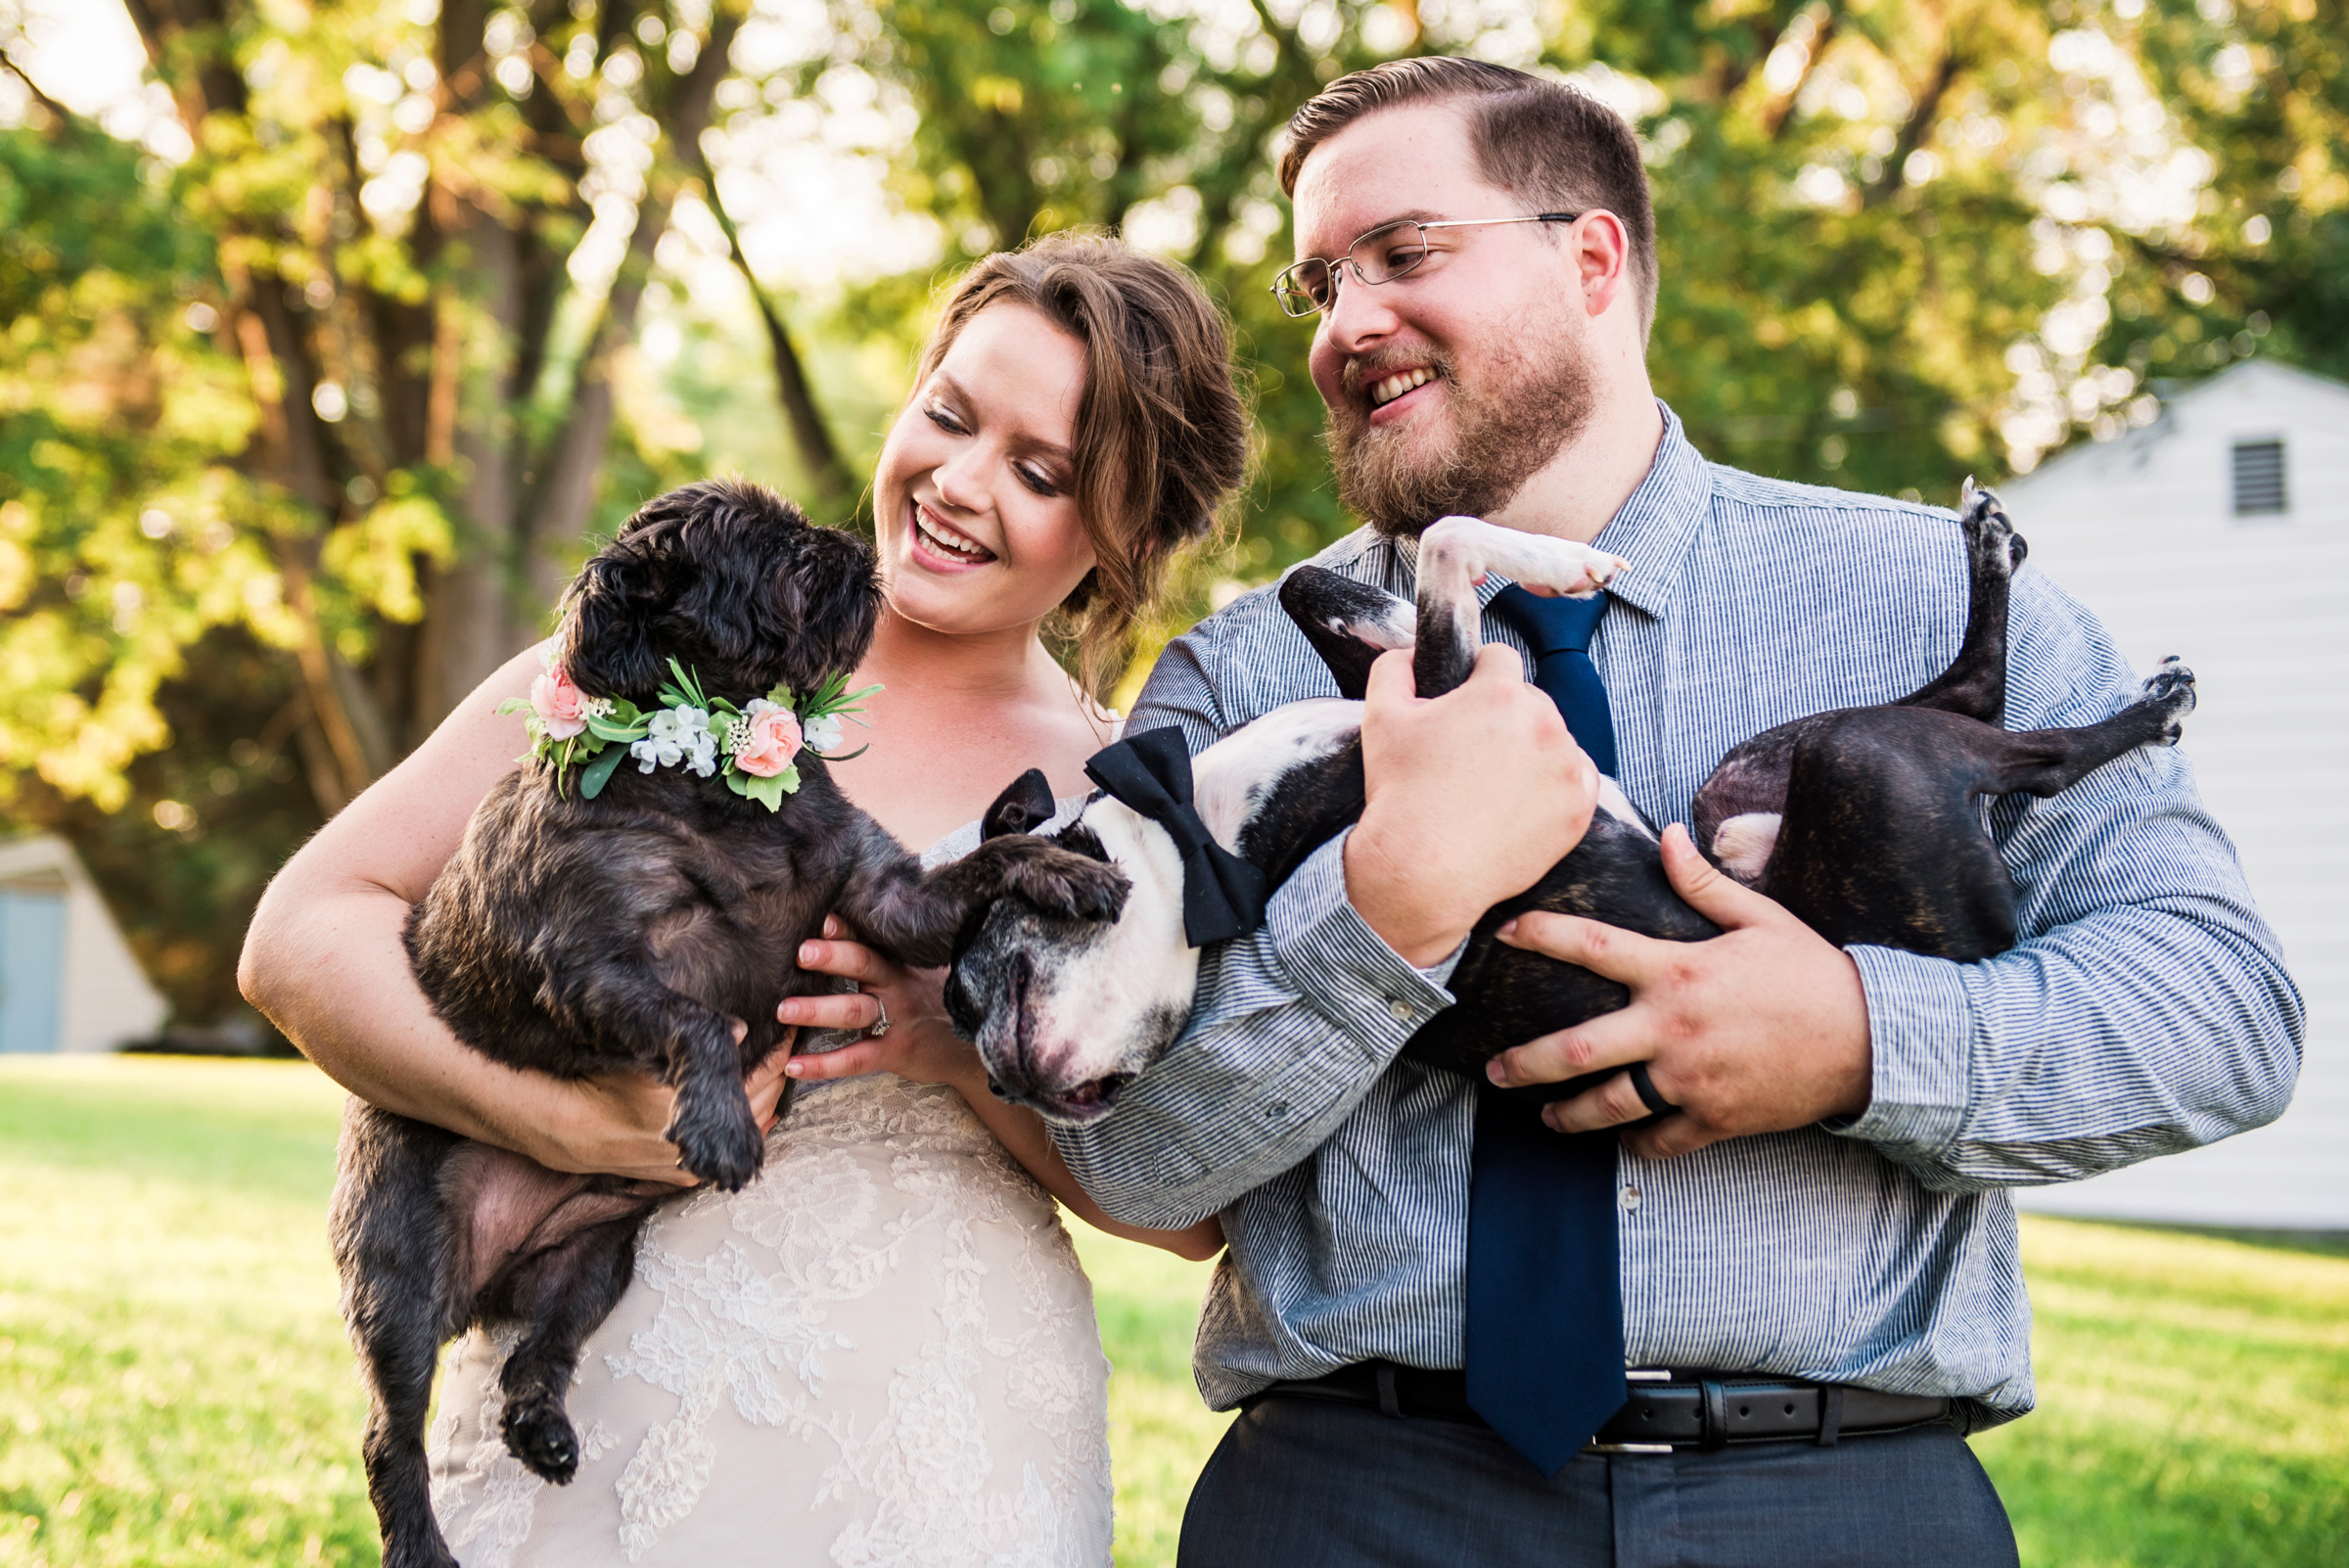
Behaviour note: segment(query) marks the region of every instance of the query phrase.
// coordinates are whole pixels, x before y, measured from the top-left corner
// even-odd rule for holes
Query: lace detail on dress
[[[494,1371],[510,1342],[470,1340],[450,1364],[450,1409],[436,1426],[436,1507],[467,1568],[509,1568],[522,1542],[529,1561],[560,1561],[546,1528],[557,1511],[585,1511],[590,1487],[619,1506],[603,1550],[630,1561],[679,1561],[721,1539],[764,1540],[789,1562],[865,1568],[1065,1568],[1109,1561],[1105,1379],[1089,1293],[1051,1202],[951,1091],[883,1076],[806,1088],[770,1142],[762,1176],[740,1194],[701,1193],[658,1215],[640,1236],[629,1299],[591,1342],[571,1401],[574,1417],[625,1455],[551,1490],[504,1453]],[[618,1440],[601,1424],[604,1411],[626,1417]],[[764,1516],[731,1523],[752,1498]],[[460,1404],[455,1391],[479,1379],[481,1392]],[[797,1540],[799,1509],[814,1532]]]

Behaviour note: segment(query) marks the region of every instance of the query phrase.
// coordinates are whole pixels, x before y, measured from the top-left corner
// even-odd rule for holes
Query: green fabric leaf
[[[616,746],[608,749],[583,770],[580,779],[580,792],[583,798],[592,800],[598,797],[620,762],[628,755],[624,748]]]
[[[631,741],[642,738],[648,733],[649,724],[639,717],[622,722],[615,716],[611,717],[592,715],[586,720],[589,732],[604,741]]]
[[[796,770],[788,770],[783,774],[765,777],[735,773],[728,774],[730,784],[736,778],[744,780],[740,791],[745,797],[765,805],[770,811],[779,810],[783,794],[789,789],[797,790]]]

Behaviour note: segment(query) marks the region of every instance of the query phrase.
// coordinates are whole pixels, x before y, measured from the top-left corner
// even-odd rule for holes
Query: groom
[[[1551,1110],[1549,1126],[1504,1123],[1475,1084],[1396,1057],[1449,998],[1445,980],[1471,923],[1564,855],[1589,820],[1596,755],[1652,820],[1682,820],[1696,785],[1730,745],[1801,714],[1898,698],[1946,667],[1967,609],[1958,531],[1946,512],[1763,479],[1706,463],[1648,387],[1643,354],[1658,285],[1650,198],[1634,136],[1615,115],[1570,89],[1478,62],[1424,58],[1342,77],[1296,115],[1281,166],[1302,259],[1281,280],[1323,397],[1342,493],[1371,525],[1322,553],[1318,565],[1408,595],[1419,529],[1450,513],[1598,543],[1635,563],[1589,625],[1558,631],[1501,596],[1474,678],[1436,701],[1415,698],[1405,658],[1380,661],[1364,708],[1365,810],[1277,891],[1263,929],[1208,954],[1190,1029],[1102,1123],[1059,1136],[1070,1166],[1119,1219],[1171,1227],[1220,1213],[1230,1245],[1201,1318],[1195,1369],[1209,1404],[1242,1410],[1197,1486],[1183,1529],[1186,1565],[2014,1562],[2012,1533],[1962,1435],[2032,1408],[2027,1308],[2006,1186],[2076,1177],[2258,1126],[2281,1111],[2296,1069],[2300,1005],[2232,854],[2175,750],[2133,753],[2050,801],[2003,801],[1992,819],[2017,887],[2022,945],[1978,965],[1830,945],[1667,836],[1674,885],[1726,934],[1701,945],[1663,945],[1566,916],[1528,916],[1515,940],[1626,983],[1628,1008],[1507,1053],[1494,1076],[1514,1085],[1643,1063],[1651,1092],[1678,1110],[1654,1123],[1629,1071]],[[1169,647],[1132,716],[1135,729],[1178,724],[1194,750],[1279,704],[1333,688],[1268,590],[1248,595]],[[2095,620],[2034,572],[2012,585],[2010,727],[2079,725],[2119,709],[2136,683]]]

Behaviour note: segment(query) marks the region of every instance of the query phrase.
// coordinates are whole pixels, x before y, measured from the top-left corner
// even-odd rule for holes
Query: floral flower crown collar
[[[830,675],[801,701],[782,683],[742,706],[706,696],[697,674],[668,660],[674,680],[659,688],[659,708],[642,712],[627,698],[588,697],[551,655],[542,655],[545,671],[534,681],[529,698],[501,702],[498,714],[527,711],[531,756],[556,768],[558,792],[570,767],[582,763],[578,789],[584,799],[597,798],[623,758],[635,758],[640,773],[681,764],[701,778],[720,772],[729,790],[777,811],[784,794],[796,794],[802,782],[794,760],[803,749],[828,761],[847,761],[867,749],[840,754],[844,718],[863,726],[861,701],[883,689],[879,684],[846,693],[846,671]]]

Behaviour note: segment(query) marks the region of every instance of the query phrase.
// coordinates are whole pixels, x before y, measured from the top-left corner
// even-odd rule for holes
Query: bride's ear
[[[982,839],[990,839],[1007,833],[1028,833],[1054,816],[1057,807],[1044,774],[1039,769],[1030,768],[1003,791],[990,807],[982,819]]]

